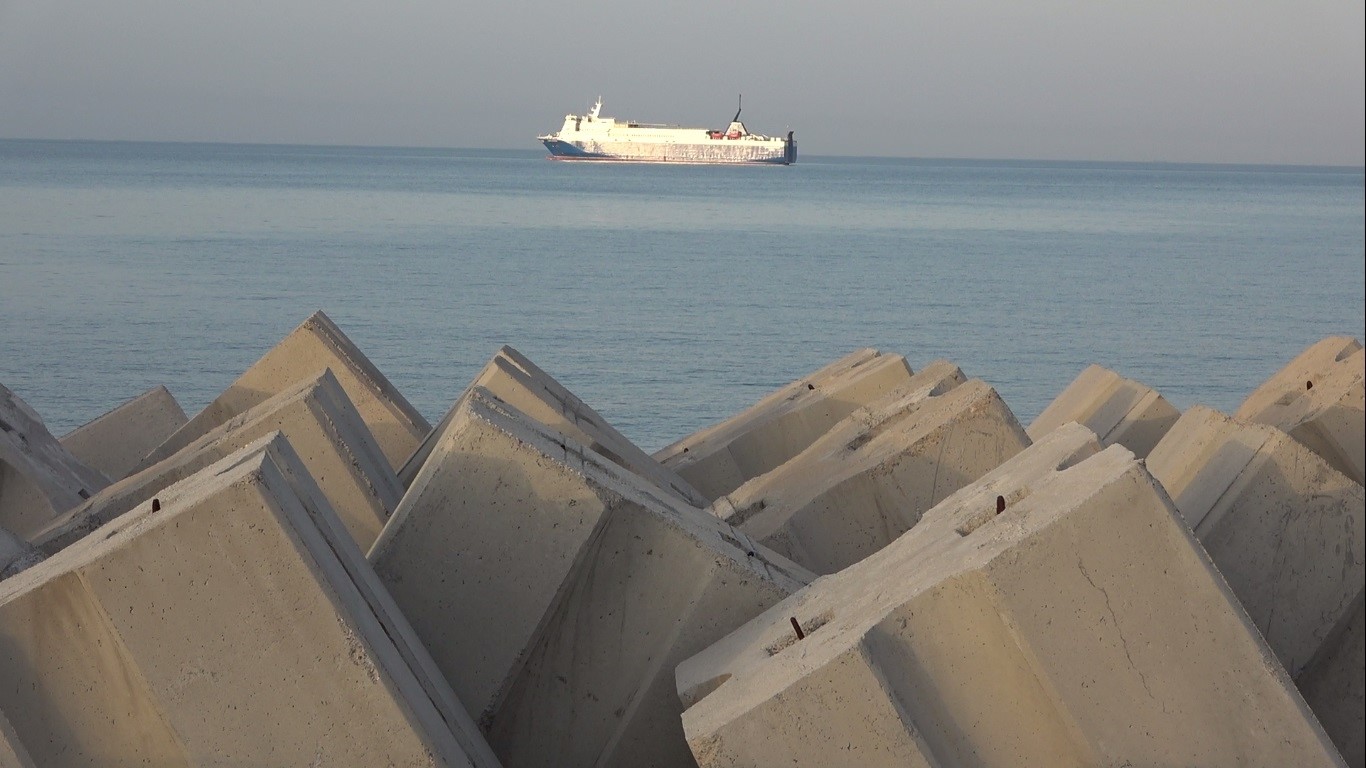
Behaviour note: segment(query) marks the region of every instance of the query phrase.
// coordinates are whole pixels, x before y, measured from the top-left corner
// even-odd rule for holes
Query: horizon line
[[[911,155],[833,154],[814,153],[800,156],[814,158],[925,161],[937,162],[1098,164],[1121,165],[1268,168],[1334,170],[1366,172],[1366,164],[1299,162],[1171,160],[1156,159],[1128,160],[1109,158],[1091,159],[1037,157],[986,157]],[[308,143],[300,142],[199,140],[1,137],[0,142],[123,144],[148,144],[355,149],[384,149],[391,150],[543,153],[540,149],[516,147],[465,147],[405,144]]]

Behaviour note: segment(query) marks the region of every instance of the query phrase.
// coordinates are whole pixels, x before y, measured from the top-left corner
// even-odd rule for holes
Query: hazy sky
[[[722,128],[744,92],[746,123],[752,131],[776,134],[793,128],[803,154],[1363,165],[1365,87],[1362,0],[1051,0],[785,1],[518,0],[485,2],[260,0],[0,0],[0,137],[348,144],[536,149],[535,135],[558,128],[566,112],[581,112],[601,93],[606,116]]]

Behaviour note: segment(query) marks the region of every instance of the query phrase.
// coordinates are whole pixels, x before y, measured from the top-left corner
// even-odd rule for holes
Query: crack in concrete
[[[1139,677],[1142,684],[1148,694],[1154,701],[1158,701],[1152,692],[1146,677],[1134,662],[1127,641],[1119,627],[1117,617],[1111,604],[1110,598],[1107,591],[1096,584],[1084,567],[1082,560],[1078,558],[1077,565],[1080,572],[1090,585],[1102,594],[1113,625],[1119,637],[1122,647],[1131,667]]]

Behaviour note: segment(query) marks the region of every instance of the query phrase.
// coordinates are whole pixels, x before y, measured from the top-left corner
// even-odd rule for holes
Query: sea
[[[1200,403],[1226,412],[1311,343],[1330,335],[1363,336],[1363,169],[1339,168],[800,156],[791,167],[687,166],[553,162],[541,151],[0,140],[0,381],[35,408],[58,437],[156,385],[166,385],[191,416],[315,310],[324,310],[422,414],[436,422],[502,344],[519,349],[649,452],[744,409],[771,391],[861,347],[904,356],[914,370],[942,358],[994,386],[1024,427],[1091,363],[1152,386],[1180,409]]]

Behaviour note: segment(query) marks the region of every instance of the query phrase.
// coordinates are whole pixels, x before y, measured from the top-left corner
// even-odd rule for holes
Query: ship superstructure
[[[792,130],[783,137],[773,137],[750,133],[740,120],[740,109],[724,131],[618,120],[601,115],[602,101],[600,97],[586,115],[567,115],[559,132],[536,137],[546,145],[552,159],[721,164],[764,163],[785,165],[796,162],[796,146]]]

